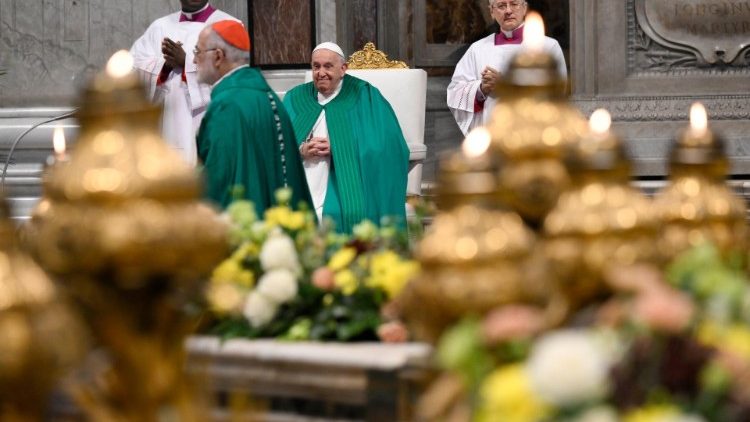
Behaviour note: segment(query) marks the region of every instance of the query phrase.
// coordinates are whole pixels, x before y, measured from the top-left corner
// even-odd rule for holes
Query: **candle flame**
[[[53,138],[53,147],[54,151],[57,156],[61,156],[65,154],[66,150],[66,142],[63,128],[59,126],[54,129]]]
[[[472,158],[481,156],[487,151],[491,143],[491,134],[485,127],[478,127],[469,132],[462,145],[463,154]]]
[[[120,50],[111,57],[107,63],[106,68],[107,74],[114,78],[121,78],[127,75],[132,71],[134,64],[134,60],[131,54],[126,50]]]
[[[597,134],[604,134],[608,132],[611,126],[611,115],[606,109],[600,108],[595,111],[591,116],[589,122],[589,126],[591,131]]]
[[[532,11],[527,14],[524,25],[523,44],[527,50],[536,51],[540,51],[543,49],[545,37],[545,28],[543,20],[540,14],[534,11]]]
[[[706,131],[708,126],[707,112],[704,106],[700,102],[696,102],[692,104],[690,111],[690,126],[693,131],[697,133],[702,133]]]

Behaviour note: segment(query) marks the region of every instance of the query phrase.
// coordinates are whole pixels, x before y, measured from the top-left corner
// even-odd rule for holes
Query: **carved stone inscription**
[[[636,12],[639,24],[646,33],[657,42],[675,49],[694,52],[700,62],[710,64],[722,63],[730,64],[741,58],[741,54],[750,44],[750,0],[636,0]]]

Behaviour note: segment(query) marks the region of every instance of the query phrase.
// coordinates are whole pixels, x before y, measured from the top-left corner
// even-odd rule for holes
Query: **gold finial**
[[[82,408],[99,420],[151,421],[163,414],[193,415],[180,420],[206,420],[196,413],[184,380],[184,339],[193,327],[193,317],[186,312],[189,303],[200,296],[206,275],[226,253],[226,227],[214,210],[199,201],[200,185],[198,173],[162,140],[159,134],[161,108],[148,103],[127,51],[114,55],[107,67],[84,92],[78,117],[81,124],[80,138],[65,165],[50,166],[44,181],[45,197],[32,217],[29,243],[37,259],[48,271],[63,280],[85,315],[92,332],[109,356],[111,364],[99,374],[103,382],[79,387],[76,395]]]
[[[590,122],[591,132],[571,149],[566,158],[572,181],[571,186],[562,193],[556,205],[547,216],[544,223],[544,250],[553,274],[573,308],[584,305],[606,291],[604,276],[607,270],[640,263],[652,263],[659,254],[656,245],[656,221],[650,202],[642,193],[630,186],[630,164],[621,142],[609,129],[611,120],[608,112],[600,108],[593,114]]]
[[[662,232],[659,246],[670,258],[691,247],[706,241],[714,243],[723,253],[743,250],[747,242],[746,204],[726,185],[725,179],[729,166],[723,140],[709,128],[706,110],[700,103],[695,103],[691,110],[690,126],[681,133],[673,144],[670,156],[670,183],[657,195],[654,205],[661,223]]]
[[[356,52],[351,55],[348,61],[348,69],[408,69],[408,67],[404,61],[391,61],[383,51],[376,49],[374,43],[370,42],[367,42],[362,50]]]

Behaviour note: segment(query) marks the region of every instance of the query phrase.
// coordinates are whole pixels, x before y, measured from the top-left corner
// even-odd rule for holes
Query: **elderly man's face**
[[[194,52],[194,62],[197,66],[197,78],[199,82],[207,84],[214,84],[221,76],[217,64],[217,59],[218,49],[209,47],[207,41],[212,30],[210,26],[203,29],[200,34]]]
[[[325,49],[320,49],[312,53],[312,60],[311,64],[313,75],[313,81],[315,86],[318,91],[325,96],[329,96],[335,91],[345,74],[347,66],[343,58],[333,51]]]
[[[528,9],[527,3],[522,0],[495,0],[490,6],[490,11],[493,17],[498,23],[503,31],[512,31],[519,27],[523,22]]]
[[[208,0],[180,0],[182,11],[189,13],[192,13],[199,10],[205,6],[208,2]]]

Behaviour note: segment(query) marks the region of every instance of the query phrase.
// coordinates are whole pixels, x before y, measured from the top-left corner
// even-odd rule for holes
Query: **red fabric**
[[[165,64],[162,68],[157,78],[156,84],[157,86],[162,84],[165,83],[168,78],[171,71]]]
[[[219,36],[229,44],[243,51],[250,51],[251,47],[250,39],[247,31],[241,23],[233,20],[224,20],[213,24],[211,27]]]
[[[516,44],[521,44],[523,41],[523,26],[520,26],[513,31],[511,37],[506,37],[504,33],[500,31],[495,34],[495,38],[494,43],[495,45]]]
[[[474,113],[482,112],[484,107],[484,101],[480,101],[477,97],[475,97],[474,106]]]

